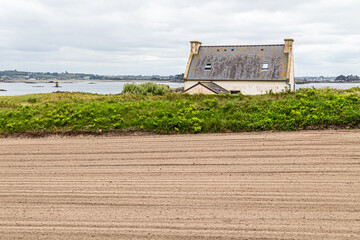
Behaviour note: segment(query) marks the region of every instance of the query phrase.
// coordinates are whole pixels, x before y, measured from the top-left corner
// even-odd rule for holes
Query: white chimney
[[[195,41],[190,41],[191,45],[191,53],[194,54],[198,54],[199,49],[202,43],[203,42]]]

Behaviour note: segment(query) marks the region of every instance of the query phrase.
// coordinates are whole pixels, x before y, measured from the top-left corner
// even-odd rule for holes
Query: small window
[[[269,68],[269,63],[263,63],[262,66],[262,70],[268,70]]]
[[[205,68],[205,70],[211,70],[212,64],[210,63],[206,63]]]
[[[224,49],[224,51],[227,51],[227,49]]]
[[[231,49],[231,51],[234,51],[234,49]]]

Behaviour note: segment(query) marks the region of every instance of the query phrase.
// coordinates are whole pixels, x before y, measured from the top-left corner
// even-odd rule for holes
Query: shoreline
[[[316,83],[321,84],[329,84],[327,83],[334,84],[353,84],[360,83],[360,81],[344,82],[333,82],[325,81],[323,82],[315,81],[313,82],[302,82],[296,83],[295,81],[295,84],[299,85],[314,84]]]
[[[57,82],[62,83],[83,82],[92,82],[96,83],[107,82],[132,82],[136,83],[147,82],[153,82],[162,83],[160,82],[169,83],[167,82],[176,83],[184,83],[184,81],[161,80],[143,80],[139,79],[133,80],[111,80],[89,79],[62,79],[40,80],[18,79],[14,79],[12,80],[0,80],[0,83],[27,83],[31,84],[44,83],[53,83]],[[298,85],[315,84],[353,84],[360,83],[360,81],[342,82],[319,81],[318,81],[313,81],[309,82],[296,82],[294,83]]]
[[[84,82],[92,82],[96,83],[107,82],[126,82],[126,83],[130,82],[137,83],[146,82],[150,82],[163,83],[161,82],[168,83],[182,83],[184,82],[165,80],[97,80],[99,79],[89,80],[69,79],[49,80],[32,80],[22,79],[18,79],[16,80],[0,81],[0,83],[26,83],[30,84],[45,83],[57,83],[55,82],[64,83]]]

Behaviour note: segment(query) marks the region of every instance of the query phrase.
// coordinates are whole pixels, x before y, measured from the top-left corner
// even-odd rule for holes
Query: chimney
[[[293,44],[294,40],[292,39],[284,39],[285,43],[285,46],[284,53],[288,53],[288,62],[287,77],[287,81],[290,87],[291,92],[292,91],[295,91],[295,83],[294,72],[294,68],[293,49]]]
[[[292,53],[292,49],[294,40],[292,39],[284,39],[285,43],[285,48],[284,53]]]
[[[202,42],[196,41],[190,41],[191,45],[191,54],[198,54],[199,48],[201,46]]]

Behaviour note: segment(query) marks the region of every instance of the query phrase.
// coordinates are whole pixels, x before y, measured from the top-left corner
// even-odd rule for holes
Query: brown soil
[[[90,137],[54,137],[33,139],[7,138],[0,139],[0,239],[181,239],[360,239],[360,130],[319,131],[198,135]]]

